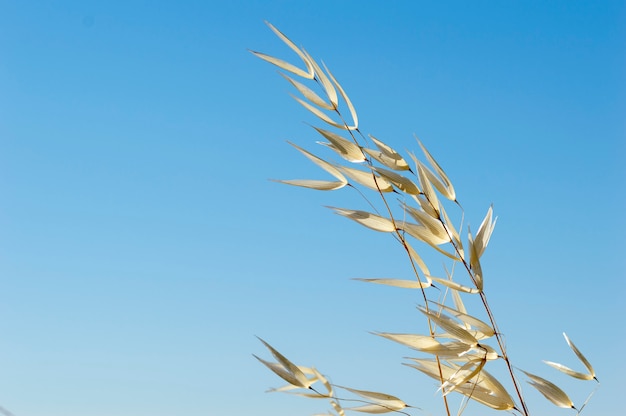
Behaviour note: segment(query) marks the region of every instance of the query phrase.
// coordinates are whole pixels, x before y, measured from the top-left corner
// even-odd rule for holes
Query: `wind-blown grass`
[[[323,127],[313,126],[323,141],[318,143],[335,154],[342,162],[330,161],[292,143],[293,147],[334,179],[290,179],[277,181],[285,184],[324,191],[347,188],[357,191],[369,208],[365,210],[339,207],[328,207],[334,212],[372,230],[389,235],[403,252],[412,275],[410,279],[384,278],[359,278],[362,282],[386,285],[414,291],[422,303],[418,309],[425,318],[426,332],[422,334],[374,333],[379,336],[408,347],[418,355],[404,364],[438,381],[442,400],[442,412],[451,416],[451,393],[459,397],[461,413],[470,400],[495,410],[503,410],[526,416],[531,415],[521,388],[520,374],[555,406],[574,409],[579,415],[594,391],[578,407],[562,389],[548,380],[515,367],[508,356],[505,342],[484,290],[486,281],[481,266],[481,258],[487,248],[497,221],[490,206],[478,228],[463,235],[463,210],[452,182],[435,158],[420,141],[416,141],[422,156],[410,153],[407,158],[386,143],[360,130],[357,112],[347,93],[324,63],[319,63],[268,22],[269,27],[303,62],[298,65],[255,51],[254,55],[282,69],[281,75],[299,92],[293,98],[316,117]],[[396,413],[409,414],[416,409],[393,395],[331,384],[327,377],[315,368],[296,365],[267,342],[261,340],[277,362],[271,362],[254,356],[288,384],[275,390],[311,398],[327,398],[336,415],[344,416],[346,410],[368,413]],[[552,361],[544,363],[575,379],[597,381],[593,367],[565,333],[565,341],[586,370],[581,372]],[[449,265],[438,272],[432,271],[419,254],[420,250],[436,250]],[[509,376],[499,381],[487,370],[502,364]],[[463,300],[467,297],[477,297],[481,306],[478,310],[468,311]],[[461,270],[460,277],[448,270]]]

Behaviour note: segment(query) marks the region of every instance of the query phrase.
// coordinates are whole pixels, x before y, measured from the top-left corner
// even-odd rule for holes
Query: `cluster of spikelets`
[[[300,94],[295,100],[334,131],[313,127],[325,141],[318,143],[332,150],[341,159],[342,163],[325,160],[292,143],[297,150],[332,176],[334,180],[293,179],[278,181],[286,184],[325,191],[349,187],[358,191],[375,212],[333,207],[334,212],[373,230],[392,235],[406,253],[413,279],[374,278],[357,280],[415,290],[420,293],[424,303],[418,309],[426,317],[428,334],[375,333],[380,336],[422,353],[428,358],[411,358],[405,365],[414,368],[438,381],[446,414],[451,415],[447,396],[453,392],[463,395],[462,410],[470,399],[496,410],[514,411],[527,416],[529,412],[513,367],[507,355],[504,342],[483,290],[483,274],[480,262],[496,223],[491,207],[474,235],[469,230],[465,243],[446,211],[442,197],[460,207],[453,185],[444,171],[418,139],[425,162],[410,154],[413,166],[393,148],[373,136],[365,137],[359,129],[357,113],[347,94],[327,67],[319,64],[302,48],[297,46],[275,27],[268,23],[269,28],[303,61],[304,68],[259,52],[253,54],[290,74],[280,73]],[[255,357],[289,384],[273,391],[287,392],[311,398],[328,398],[335,414],[343,416],[347,410],[369,413],[406,412],[411,406],[395,396],[334,385],[316,369],[295,365],[265,341],[261,340],[278,362],[271,362]],[[456,265],[467,273],[464,281],[460,281],[445,269],[445,277],[434,276],[414,247],[415,242],[425,244],[440,253],[452,262],[452,271]],[[527,376],[528,382],[556,406],[581,411],[591,396],[577,409],[567,394],[553,383],[536,375],[520,370]],[[572,377],[584,380],[597,380],[592,366],[564,333],[566,342],[588,371],[578,372],[558,363],[546,360],[547,364]],[[504,362],[514,391],[513,395],[485,368],[492,361]],[[484,308],[485,321],[467,313],[461,296],[478,296]],[[365,188],[375,192],[382,208],[378,209],[360,190]],[[445,294],[435,301],[429,297],[430,289],[436,285],[445,288]],[[392,208],[388,200],[389,193],[400,198],[399,206]],[[335,388],[353,394],[352,398],[338,397]],[[318,93],[293,77],[294,75],[318,89]],[[359,406],[343,407],[344,402],[360,402]],[[344,114],[339,105],[341,99],[348,111]],[[451,305],[445,305],[448,292]],[[487,343],[495,339],[495,348]]]

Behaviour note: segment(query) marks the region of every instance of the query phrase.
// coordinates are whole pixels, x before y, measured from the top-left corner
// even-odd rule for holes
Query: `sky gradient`
[[[400,251],[389,236],[370,231],[331,213],[324,205],[366,209],[358,195],[347,190],[325,193],[283,186],[267,179],[327,177],[286,143],[286,139],[316,152],[315,119],[289,97],[290,88],[273,67],[249,54],[248,48],[297,62],[297,58],[262,22],[267,20],[328,65],[353,100],[363,133],[372,134],[403,152],[419,150],[413,136],[417,134],[451,177],[465,211],[465,223],[476,229],[491,203],[499,220],[483,261],[486,291],[515,365],[561,383],[578,405],[594,386],[566,379],[541,363],[542,358],[581,368],[560,334],[565,331],[592,362],[602,385],[582,415],[622,415],[625,275],[626,11],[625,2],[549,2],[293,1],[163,2],[31,1],[1,0],[0,9],[0,288],[3,294],[0,306],[0,405],[16,416],[308,415],[328,410],[325,402],[263,392],[282,383],[250,355],[270,356],[254,336],[261,336],[298,364],[315,365],[340,385],[392,393],[426,410],[413,415],[441,414],[433,382],[399,363],[411,351],[371,335],[368,331],[425,332],[419,297],[410,292],[351,281],[356,277],[410,277]],[[533,416],[575,413],[555,408],[529,387],[524,387]],[[472,405],[464,415],[484,415],[482,406]],[[426,261],[439,266],[441,259],[425,254]]]

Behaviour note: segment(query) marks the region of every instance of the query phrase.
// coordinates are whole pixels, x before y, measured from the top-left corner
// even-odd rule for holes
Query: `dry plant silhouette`
[[[403,363],[438,381],[443,413],[452,415],[452,400],[457,401],[460,415],[471,400],[492,409],[529,416],[530,412],[522,390],[520,376],[556,406],[573,409],[579,415],[599,385],[577,406],[563,390],[552,382],[514,366],[507,353],[506,344],[484,290],[485,281],[480,260],[487,247],[496,223],[491,206],[477,230],[463,235],[463,210],[452,183],[440,165],[421,142],[416,140],[423,155],[408,154],[408,159],[379,139],[361,132],[356,110],[345,91],[324,63],[319,63],[268,22],[269,27],[301,60],[304,67],[255,51],[250,52],[285,71],[282,75],[301,95],[292,97],[321,121],[324,127],[313,127],[324,141],[319,143],[340,157],[341,163],[322,158],[292,143],[297,150],[332,176],[334,180],[295,179],[277,181],[285,184],[325,191],[349,188],[359,193],[369,206],[368,210],[330,207],[334,212],[374,231],[391,235],[399,249],[404,251],[413,279],[376,278],[356,279],[364,282],[391,286],[414,291],[422,304],[418,308],[425,320],[425,334],[393,333],[374,333],[379,336],[406,346],[420,354]],[[392,412],[407,414],[420,409],[393,395],[331,384],[327,376],[315,368],[294,364],[267,342],[260,339],[277,362],[271,362],[255,356],[262,363],[286,382],[285,386],[271,390],[313,398],[326,398],[332,407],[332,414],[343,416],[348,411],[378,414]],[[592,366],[567,335],[563,333],[566,343],[587,371],[579,372],[556,362],[544,361],[548,365],[573,378],[598,381]],[[450,264],[439,273],[432,271],[419,255],[420,250],[435,250]],[[479,297],[480,310],[467,311],[463,298]],[[496,378],[487,370],[502,364],[508,376]],[[457,213],[458,221],[447,213],[451,208]]]

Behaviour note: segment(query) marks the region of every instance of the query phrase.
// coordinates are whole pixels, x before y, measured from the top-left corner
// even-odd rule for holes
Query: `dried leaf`
[[[460,342],[455,342],[441,343],[429,336],[424,335],[410,334],[375,333],[375,334],[422,352],[435,355],[441,358],[452,359],[457,359],[462,355],[468,352],[470,349],[467,345]]]
[[[444,396],[454,391],[457,387],[461,386],[476,376],[482,369],[487,361],[480,361],[478,362],[469,362],[465,364],[460,368],[459,368],[455,374],[444,382],[440,388],[444,392]]]
[[[345,416],[345,414],[344,410],[337,401],[334,400],[330,401],[330,402],[334,409],[338,414],[340,416]]]
[[[336,181],[309,180],[301,179],[294,179],[292,180],[273,180],[276,182],[296,186],[312,189],[325,191],[332,190],[336,190],[346,186],[347,183]]]
[[[313,79],[312,75],[310,78],[308,73],[293,65],[285,61],[263,53],[255,51],[249,51],[259,58],[264,60],[286,71],[290,72],[294,74],[308,79]]]
[[[509,410],[515,408],[515,404],[512,398],[500,383],[490,374],[483,370],[472,382],[456,388],[456,391],[480,403],[497,410]],[[405,363],[405,365],[416,369],[436,380],[440,380],[439,367],[435,360],[418,359],[412,358],[413,363]],[[441,363],[440,365],[442,374],[445,379],[450,378],[459,367]]]
[[[458,311],[462,312],[463,313],[467,313],[467,310],[458,291],[454,290],[450,293],[452,293],[453,301]],[[446,271],[448,275],[448,280],[451,281],[453,276]]]
[[[447,243],[447,240],[436,235],[428,228],[423,225],[411,223],[404,222],[399,225],[399,229],[403,230],[411,236],[432,246],[435,246]]]
[[[282,68],[283,69],[293,73],[304,78],[310,79],[314,79],[314,73],[313,68],[307,57],[305,55],[296,45],[281,32],[270,23],[266,21],[265,22],[272,31],[290,48],[300,57],[305,64],[307,71],[305,71],[283,61],[277,60],[280,63],[288,65],[286,66],[280,65],[276,62],[266,59],[270,56],[264,55],[264,57],[258,55],[260,53],[252,52],[256,55]],[[275,60],[277,58],[273,58]]]
[[[348,182],[344,175],[333,165],[318,157],[309,152],[302,148],[290,142],[287,142],[294,147],[302,153],[308,158],[340,181],[347,184]]]
[[[404,241],[403,242],[409,253],[409,255],[413,263],[414,262],[418,266],[421,271],[426,277],[427,279],[430,274],[430,272],[426,264],[415,250],[408,242]]]
[[[594,379],[594,376],[590,374],[577,372],[561,364],[549,361],[543,360],[544,363],[572,377],[583,380],[590,380]]]
[[[449,200],[456,201],[455,191],[451,182],[443,170],[421,142],[418,139],[418,144],[419,144],[424,154],[428,160],[430,164],[435,170],[441,179],[443,183],[437,181],[438,182],[433,182],[439,191]],[[439,182],[443,186],[445,190],[440,189],[435,183]]]
[[[435,192],[434,191],[431,184],[421,163],[418,162],[417,168],[418,172],[418,177],[423,193],[437,214],[437,218],[439,217],[439,213],[440,209],[439,206],[440,204]]]
[[[407,404],[400,399],[394,396],[383,393],[355,389],[341,386],[336,386],[349,391],[364,398],[375,402],[379,405],[387,409],[386,411],[395,411],[403,409],[407,407]],[[367,412],[370,413],[385,413],[383,412]],[[356,408],[351,408],[352,411]]]
[[[383,168],[377,167],[370,167],[375,171],[395,185],[399,189],[408,194],[417,195],[421,192],[415,183],[409,179],[392,171]],[[369,149],[362,149],[366,151]]]
[[[457,248],[457,250],[462,258],[464,258],[464,250],[462,242],[459,234],[452,222],[448,216],[446,211],[443,205],[440,205],[440,212],[444,222],[447,232],[452,238],[452,240]]]
[[[358,117],[354,107],[351,101],[340,84],[337,81],[333,75],[327,67],[322,63],[328,75],[339,91],[342,97],[346,103],[350,112],[353,122],[353,127],[349,130],[358,129]]]
[[[338,105],[337,94],[335,89],[333,85],[328,77],[314,59],[303,49],[303,52],[314,69],[315,75],[320,83],[324,89],[330,101],[336,110]]]
[[[567,343],[572,350],[587,369],[592,377],[597,380],[595,374],[595,372],[593,368],[590,363],[578,349],[568,337],[564,332],[563,335]]]
[[[478,289],[465,286],[453,281],[432,276],[429,276],[432,280],[442,284],[443,285],[452,289],[458,291],[471,294],[477,294],[481,292]]]
[[[470,385],[468,386],[461,386],[457,387],[456,391],[477,402],[496,410],[510,410],[515,408],[515,403],[509,395],[503,396],[492,394],[479,387]]]
[[[327,115],[317,108],[313,106],[307,102],[299,98],[292,95],[292,97],[308,110],[323,121],[335,127],[341,129],[352,130],[355,128],[338,123],[334,121]]]
[[[386,193],[394,191],[393,186],[386,180],[381,177],[370,171],[368,172],[357,169],[346,167],[340,167],[341,172],[356,182],[373,190],[382,192]]]
[[[426,315],[438,326],[444,330],[452,337],[466,344],[471,347],[475,347],[478,343],[478,340],[468,331],[463,328],[451,318],[441,313],[436,313],[418,305],[418,310],[419,310]]]
[[[477,232],[474,243],[477,257],[480,258],[488,244],[490,238],[495,226],[497,219],[492,221],[493,212],[491,205]]]
[[[494,329],[490,325],[479,319],[468,314],[455,309],[437,302],[430,302],[445,310],[456,318],[464,323],[474,330],[478,333],[473,335],[478,339],[488,338],[494,335],[495,333]]]
[[[394,232],[396,228],[391,220],[365,211],[347,209],[332,207],[327,207],[334,210],[338,214],[353,220],[366,227],[381,232]]]
[[[422,289],[430,287],[431,285],[430,281],[423,282],[416,280],[395,279],[391,278],[355,278],[352,280],[355,280],[385,285],[402,288],[413,289]]]
[[[435,339],[429,336],[424,335],[412,334],[386,333],[374,333],[374,334],[385,338],[409,347],[416,350],[421,351],[439,347],[441,343]]]
[[[557,406],[563,408],[575,408],[571,400],[566,393],[553,383],[540,377],[522,370],[531,380],[529,383],[550,401]]]
[[[293,385],[307,389],[311,386],[312,383],[306,376],[299,367],[294,364],[276,350],[269,344],[262,339],[258,338],[270,351],[274,357],[278,360],[278,363],[273,363],[265,361],[256,356],[255,357],[287,382]]]
[[[354,163],[359,163],[364,161],[367,159],[358,145],[332,132],[320,128],[314,127],[320,134],[330,141],[331,147],[334,150],[342,157],[347,160]]]
[[[330,383],[325,376],[320,373],[317,369],[313,368],[312,369],[317,380],[319,380],[324,386],[327,390],[330,397],[334,396],[334,391],[331,384]]]
[[[470,253],[470,266],[472,270],[473,274],[474,282],[476,285],[478,290],[482,292],[483,288],[482,268],[481,267],[479,257],[476,250],[476,245],[470,231],[468,233],[468,242]]]
[[[375,137],[369,134],[369,136],[380,151],[379,155],[383,154],[382,155],[380,162],[384,164],[388,167],[394,170],[411,170],[408,164],[402,156],[392,148]]]
[[[333,106],[327,103],[313,91],[303,84],[282,73],[279,74],[286,79],[307,99],[313,104],[328,110],[333,110]]]
[[[414,199],[419,205],[422,209],[424,211],[429,215],[434,218],[439,218],[439,212],[435,211],[433,207],[423,194],[419,194],[421,195],[412,195]]]
[[[449,365],[442,362],[438,364],[435,360],[425,359],[409,358],[416,364],[408,363],[403,364],[418,370],[432,378],[436,380],[441,381],[441,377],[445,379],[451,377],[458,368],[458,366],[453,367]],[[441,376],[440,374],[440,368],[441,370]]]
[[[438,219],[433,217],[424,211],[411,207],[405,204],[402,205],[408,214],[421,224],[425,226],[436,236],[442,240],[449,242],[450,238],[443,225]]]
[[[348,410],[365,413],[376,414],[388,413],[396,410],[392,409],[385,406],[380,405],[376,404],[367,405],[345,408]]]

